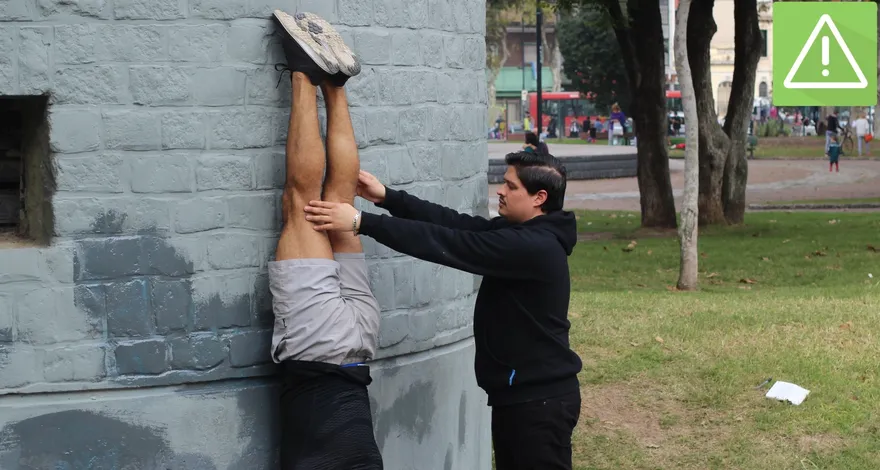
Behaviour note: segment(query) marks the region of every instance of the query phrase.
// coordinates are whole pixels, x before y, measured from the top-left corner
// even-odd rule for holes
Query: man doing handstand
[[[280,405],[282,425],[281,464],[283,469],[382,469],[382,460],[375,440],[366,385],[371,382],[369,367],[363,364],[375,356],[379,324],[379,307],[370,289],[362,246],[358,236],[350,232],[326,234],[315,230],[305,218],[304,207],[312,200],[353,203],[359,174],[359,157],[343,86],[348,78],[361,72],[359,62],[328,23],[315,15],[300,13],[294,16],[275,10],[274,19],[280,33],[292,84],[292,100],[286,151],[286,178],[282,199],[283,225],[274,260],[268,266],[275,319],[271,353],[273,360],[281,365],[283,380]],[[317,86],[322,89],[327,111],[327,131],[326,154],[319,130]],[[326,180],[322,184],[326,164]]]

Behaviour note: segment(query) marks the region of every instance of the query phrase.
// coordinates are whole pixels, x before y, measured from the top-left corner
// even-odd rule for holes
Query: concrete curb
[[[585,180],[634,177],[637,175],[637,154],[635,150],[631,153],[608,155],[574,156],[558,157],[566,167],[568,180]],[[504,159],[490,158],[488,169],[488,183],[497,184],[503,182],[503,176],[507,168]]]
[[[815,210],[819,209],[823,210],[834,209],[880,209],[880,203],[856,203],[852,204],[753,204],[748,206],[748,209],[757,211],[766,210]]]

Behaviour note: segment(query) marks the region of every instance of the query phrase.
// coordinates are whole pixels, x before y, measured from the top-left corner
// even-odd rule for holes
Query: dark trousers
[[[580,393],[576,392],[564,396],[505,406],[495,406],[492,410],[492,431],[496,470],[572,470],[572,433],[579,419],[581,403]]]

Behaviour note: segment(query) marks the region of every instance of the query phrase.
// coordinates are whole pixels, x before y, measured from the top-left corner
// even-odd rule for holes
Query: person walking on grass
[[[859,157],[863,157],[863,145],[864,147],[864,154],[869,155],[870,151],[869,145],[867,137],[870,131],[867,115],[864,112],[860,117],[853,122],[852,126],[855,130],[858,142],[858,149]]]
[[[329,24],[318,16],[301,12],[293,16],[276,9],[273,16],[287,62],[282,72],[291,72],[292,96],[286,152],[286,177],[282,200],[283,225],[274,260],[267,264],[275,318],[270,355],[281,371],[280,419],[281,425],[280,459],[283,470],[383,470],[383,463],[374,435],[367,385],[372,383],[368,363],[375,355],[378,343],[379,306],[370,289],[363,248],[358,236],[349,232],[319,233],[305,220],[304,207],[313,200],[350,204],[354,201],[359,171],[359,158],[344,86],[347,80],[361,71],[359,61]],[[317,88],[321,88],[327,112],[326,152],[319,130]]]
[[[839,171],[839,160],[841,153],[841,147],[838,142],[838,137],[835,135],[830,137],[831,138],[826,155],[829,159],[829,172],[834,171],[835,168],[838,173]]]
[[[545,153],[520,151],[507,155],[503,186],[498,191],[500,216],[490,219],[464,214],[385,186],[371,174],[361,171],[357,195],[389,211],[390,216],[358,211],[350,203],[314,200],[306,208],[307,218],[319,233],[360,233],[394,250],[413,257],[483,276],[474,310],[475,372],[478,385],[487,393],[492,412],[491,428],[496,470],[570,470],[572,466],[572,433],[579,419],[581,402],[577,373],[582,369],[581,359],[570,347],[568,313],[571,283],[568,260],[577,241],[577,226],[574,213],[563,210],[567,171],[558,159]]]

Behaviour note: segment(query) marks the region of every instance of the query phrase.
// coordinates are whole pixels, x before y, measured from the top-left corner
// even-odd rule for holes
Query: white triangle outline
[[[794,89],[861,89],[868,87],[868,81],[854,58],[851,52],[836,26],[828,14],[823,14],[820,18],[811,34],[785,79],[783,84],[785,88]],[[856,73],[859,79],[859,82],[807,82],[793,83],[792,81],[795,75],[813,44],[824,24],[828,25],[838,44],[842,49],[850,65]]]

